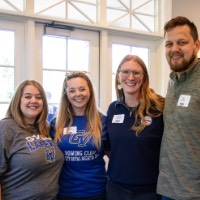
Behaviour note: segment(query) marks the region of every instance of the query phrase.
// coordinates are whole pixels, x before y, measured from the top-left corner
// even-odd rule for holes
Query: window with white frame
[[[155,32],[156,19],[157,9],[157,1],[155,0],[130,0],[126,1],[116,0],[107,0],[106,2],[107,6],[106,7],[107,19],[107,23],[111,26],[124,28],[133,30],[138,31],[151,32]]]
[[[145,63],[147,67],[149,75],[151,87],[155,89],[158,93],[159,92],[161,85],[157,84],[158,83],[154,80],[160,81],[161,77],[162,76],[156,76],[156,74],[159,74],[160,70],[158,65],[158,61],[155,56],[156,52],[156,45],[157,44],[152,41],[150,41],[146,38],[142,39],[131,37],[124,37],[116,35],[110,35],[109,40],[109,46],[111,58],[110,57],[109,62],[112,67],[112,86],[110,90],[112,93],[112,99],[109,100],[111,101],[116,100],[115,83],[115,77],[117,69],[121,61],[127,54],[138,55]]]
[[[5,12],[12,19],[19,18],[26,23],[26,29],[21,29],[25,33],[23,41],[25,43],[18,53],[23,51],[28,52],[25,59],[21,56],[21,61],[26,67],[21,73],[15,72],[15,84],[21,80],[28,77],[34,78],[43,84],[45,89],[53,94],[50,104],[57,104],[58,102],[61,85],[65,71],[71,68],[77,67],[88,71],[96,89],[97,101],[101,99],[106,99],[107,104],[116,98],[112,86],[115,70],[122,55],[118,55],[119,49],[122,54],[140,52],[137,50],[142,50],[142,60],[146,59],[149,67],[150,77],[153,83],[153,87],[159,90],[159,81],[160,77],[154,77],[161,71],[157,62],[161,54],[154,48],[160,48],[160,42],[162,39],[160,36],[161,31],[158,29],[163,19],[161,13],[158,9],[165,0],[102,0],[29,0],[16,0],[10,1],[0,0],[0,11],[4,11],[0,15],[1,17]],[[74,26],[75,30],[70,32],[70,37],[63,37],[58,34],[44,35],[44,25],[47,21],[51,23],[66,24]],[[104,68],[109,72],[105,79],[100,78],[100,71]],[[111,30],[122,37],[116,36],[117,40],[113,40],[113,35],[109,35]],[[102,37],[98,31],[107,33]],[[110,54],[104,54],[108,47]],[[15,60],[20,57],[20,55],[16,55]],[[38,22],[41,26],[38,30]],[[102,41],[106,41],[101,47]],[[111,88],[109,91],[104,88]],[[122,49],[128,49],[123,52]],[[112,40],[112,45],[109,44]]]
[[[65,77],[65,73],[68,71],[85,71],[91,79],[93,83],[95,90],[97,101],[98,103],[99,77],[99,48],[95,48],[99,46],[99,33],[96,31],[90,31],[82,30],[78,29],[70,31],[66,37],[58,35],[58,31],[55,27],[54,33],[50,35],[46,33],[46,36],[43,31],[43,25],[38,25],[37,28],[37,36],[39,42],[36,51],[38,52],[37,57],[39,65],[42,66],[42,74],[43,86],[49,98],[49,106],[58,106],[60,98],[63,81]],[[58,30],[60,34],[63,30]],[[38,53],[42,51],[42,54]]]
[[[12,12],[23,13],[25,12],[25,6],[26,0],[20,0],[10,1],[0,0],[0,9],[10,11]]]
[[[16,21],[0,20],[0,112],[0,119],[2,119],[5,115],[7,109],[11,99],[14,93],[15,86],[17,85],[19,81],[23,79],[23,75],[22,71],[25,69],[23,68],[24,64],[23,61],[24,57],[24,53],[22,49],[23,49],[24,45],[24,24]]]
[[[13,95],[14,91],[14,73],[15,69],[14,60],[14,55],[15,39],[15,35],[14,31],[8,30],[2,30],[0,29],[0,76],[0,109],[1,111],[0,118],[3,118],[7,109],[9,103]]]
[[[89,56],[90,42],[85,40],[78,40],[67,38],[51,36],[43,36],[43,86],[45,89],[48,98],[47,98],[49,105],[49,113],[48,120],[50,121],[51,117],[55,113],[58,103],[60,99],[61,92],[63,80],[64,80],[66,71],[84,71],[89,73]]]
[[[117,27],[121,29],[127,29],[142,32],[154,33],[157,32],[159,16],[158,8],[162,1],[156,0],[107,0],[103,1],[97,0],[57,0],[32,0],[28,1],[22,0],[16,0],[14,1],[0,1],[0,9],[8,10],[14,12],[24,13],[31,12],[32,15],[37,16],[43,16],[51,18],[63,19],[69,22],[79,22],[89,24],[93,24],[106,26],[113,27]],[[26,9],[31,7],[29,6],[32,5],[33,9]]]

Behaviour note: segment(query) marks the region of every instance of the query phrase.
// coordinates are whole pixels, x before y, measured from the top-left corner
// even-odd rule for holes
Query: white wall
[[[199,17],[200,9],[200,0],[173,0],[172,3],[172,17],[181,16],[179,15],[184,16],[188,18],[195,23],[199,31],[199,35],[200,33],[200,15]]]
[[[180,16],[184,16],[190,19],[190,20],[194,22],[197,27],[199,35],[200,38],[200,15],[199,17],[200,9],[200,0],[172,0],[172,17]],[[198,56],[200,59],[200,52],[199,50]]]

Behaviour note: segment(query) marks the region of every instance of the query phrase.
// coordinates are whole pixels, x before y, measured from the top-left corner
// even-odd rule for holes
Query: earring
[[[117,86],[118,90],[121,90],[122,88],[122,86],[120,82]]]

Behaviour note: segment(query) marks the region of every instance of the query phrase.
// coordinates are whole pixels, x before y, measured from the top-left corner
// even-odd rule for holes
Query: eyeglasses
[[[144,75],[143,71],[137,70],[119,70],[117,71],[122,74],[120,75],[125,78],[128,78],[130,76],[131,72],[135,78],[139,78],[143,73]]]

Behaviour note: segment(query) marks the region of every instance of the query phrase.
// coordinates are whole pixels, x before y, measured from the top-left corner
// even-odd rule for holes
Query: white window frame
[[[25,42],[24,37],[25,39],[25,23],[21,21],[18,21],[10,20],[6,18],[4,20],[3,16],[0,20],[0,29],[3,30],[14,31],[15,33],[15,42],[14,57],[15,55],[14,62],[15,67],[14,72],[14,88],[18,84],[25,78],[25,74],[24,73],[25,67],[24,63],[25,57],[24,52]]]
[[[104,80],[104,83],[101,83],[101,87],[102,86],[100,91],[101,95],[101,105],[105,113],[107,109],[112,100],[112,44],[118,44],[132,46],[148,48],[149,50],[149,64],[148,69],[150,81],[150,87],[151,87],[158,93],[162,95],[165,93],[164,88],[166,83],[163,80],[164,73],[163,72],[163,68],[160,66],[161,60],[157,59],[163,52],[162,50],[159,52],[162,41],[162,37],[139,37],[138,35],[130,34],[127,35],[123,34],[110,33],[102,32],[102,35],[106,35],[104,36],[108,38],[106,39],[108,40],[102,41],[101,45],[103,46],[107,45],[108,46],[108,50],[101,55],[105,59],[107,59],[106,66],[108,66],[107,70],[104,63],[101,66],[101,75],[105,74]],[[104,73],[107,71],[107,74]],[[106,94],[106,98],[104,98],[105,96]]]
[[[80,29],[75,29],[72,31],[70,31],[70,39],[81,40],[86,40],[90,42],[90,54],[89,59],[90,57],[89,64],[89,73],[94,87],[96,98],[97,103],[99,106],[99,87],[100,89],[99,82],[99,32],[97,31],[92,31]],[[36,77],[42,84],[42,37],[44,33],[44,24],[43,24],[36,23],[36,28],[35,32],[36,32],[35,40],[37,41],[35,50],[35,60],[36,64],[35,67],[37,72]],[[77,60],[79,56],[80,55],[77,55]]]
[[[1,17],[0,22],[0,29],[2,30],[9,31],[13,31],[15,35],[14,36],[14,86],[14,90],[18,84],[25,78],[24,69],[25,71],[24,58],[25,58],[24,53],[25,52],[24,49],[25,42],[24,38],[25,32],[25,26],[24,22],[11,20],[6,17]],[[11,103],[6,101],[7,102],[0,102],[0,103],[4,104]],[[5,114],[6,113],[1,113],[1,116],[4,116]]]

